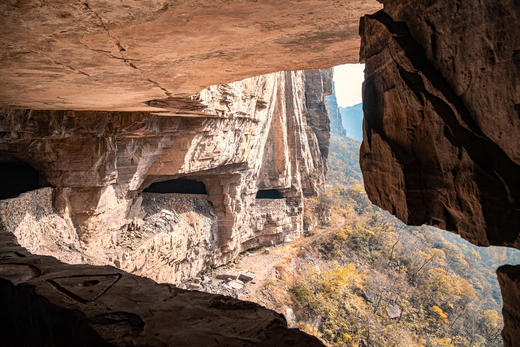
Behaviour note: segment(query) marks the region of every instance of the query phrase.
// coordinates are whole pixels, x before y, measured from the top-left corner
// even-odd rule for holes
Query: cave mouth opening
[[[184,178],[180,178],[178,179],[174,179],[153,183],[142,191],[144,192],[166,194],[174,193],[181,194],[188,194],[207,195],[206,187],[204,183],[196,180]]]
[[[273,189],[268,189],[264,190],[258,190],[257,194],[256,195],[256,199],[282,199],[284,198],[282,194],[279,190]]]
[[[23,193],[44,187],[39,172],[33,167],[27,163],[22,161],[9,161],[7,162],[0,162],[0,199],[5,199],[14,198]]]

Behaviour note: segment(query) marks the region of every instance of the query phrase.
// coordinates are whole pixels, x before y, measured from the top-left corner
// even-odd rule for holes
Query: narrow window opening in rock
[[[257,192],[256,199],[281,199],[284,197],[283,196],[280,191],[279,191],[275,189],[270,189],[266,190],[260,190]]]
[[[22,193],[37,189],[43,187],[38,171],[28,164],[24,162],[0,162],[0,199],[7,199],[16,197]]]
[[[157,193],[167,194],[171,193],[186,194],[195,194],[206,195],[207,191],[205,186],[202,182],[190,179],[173,179],[170,180],[159,182],[154,183],[144,190],[144,192]]]

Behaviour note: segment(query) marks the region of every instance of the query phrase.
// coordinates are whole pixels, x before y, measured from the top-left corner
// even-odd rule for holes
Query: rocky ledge
[[[71,265],[63,263],[52,257],[34,255],[18,245],[15,237],[0,226],[0,289],[2,346],[32,345],[73,346],[127,346],[131,345],[168,346],[323,346],[319,340],[296,329],[289,329],[283,316],[250,302],[239,301],[230,297],[180,289],[168,284],[159,285],[152,280],[129,274],[111,266]]]
[[[53,187],[2,205],[8,231],[16,235],[23,246],[36,253],[52,255],[63,261],[86,262],[97,265],[113,265],[127,271],[163,282],[173,283],[196,274],[206,268],[225,264],[246,249],[294,240],[303,234],[303,197],[318,194],[323,184],[328,150],[329,120],[324,104],[325,95],[330,94],[332,85],[331,69],[272,73],[225,85],[212,86],[189,98],[175,98],[153,102],[156,107],[167,106],[168,114],[157,115],[145,112],[117,112],[4,110],[0,115],[0,158],[7,171],[14,170],[23,162],[36,170],[40,184]],[[26,211],[17,201],[38,201],[45,210],[46,218],[22,224],[13,216]],[[144,192],[155,184],[166,184],[166,190],[154,193]],[[12,177],[2,184],[10,186],[23,186],[23,182],[8,182]]]
[[[256,1],[246,0],[175,0],[131,1],[123,4],[105,0],[88,0],[77,2],[62,0],[51,3],[30,0],[22,2],[0,2],[0,38],[1,64],[0,71],[4,85],[0,89],[0,107],[12,107],[37,109],[145,111],[153,109],[146,101],[191,95],[211,85],[224,84],[250,77],[278,71],[326,68],[347,62],[354,63],[358,62],[359,40],[357,33],[359,17],[366,13],[372,13],[382,6],[375,0],[323,1],[319,0]]]

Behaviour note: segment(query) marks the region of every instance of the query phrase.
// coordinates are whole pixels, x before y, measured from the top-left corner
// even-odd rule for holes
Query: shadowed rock
[[[457,233],[474,244],[519,247],[520,214],[520,158],[512,146],[520,136],[520,122],[506,122],[513,112],[516,96],[505,97],[510,91],[507,86],[519,77],[511,57],[499,66],[483,60],[479,55],[462,63],[457,58],[442,59],[464,44],[455,38],[466,37],[467,33],[459,21],[448,21],[438,13],[425,13],[426,19],[448,28],[457,24],[451,39],[441,36],[447,45],[452,39],[454,47],[436,50],[433,54],[429,48],[431,38],[437,34],[430,26],[422,27],[413,19],[410,24],[396,21],[383,11],[362,18],[360,31],[363,39],[361,54],[366,63],[366,80],[363,88],[364,106],[364,140],[361,148],[360,161],[367,193],[371,201],[389,211],[408,224],[419,225],[426,223]],[[475,85],[480,79],[470,80],[466,93],[461,95],[458,90],[460,86],[455,79],[473,63],[483,68],[474,74],[488,80],[488,85]],[[498,15],[480,25],[512,29],[516,21],[508,22]],[[499,94],[504,94],[503,98],[482,98],[492,85]],[[389,5],[402,19],[410,18],[411,7],[404,6],[405,15]],[[497,131],[511,134],[510,141],[494,138]],[[482,115],[482,110],[493,107],[493,120]],[[446,72],[446,64],[460,64],[460,70]],[[505,37],[504,45],[510,47],[516,39],[514,35]],[[476,40],[474,50],[481,54],[480,41]],[[444,8],[448,15],[459,16],[450,12],[451,5]],[[498,41],[499,32],[492,32],[491,37]],[[499,5],[496,10],[507,9],[506,5]],[[474,6],[483,11],[492,9]],[[430,30],[432,37],[421,30]],[[464,5],[464,11],[471,10]]]
[[[51,257],[33,255],[18,245],[14,236],[0,227],[0,314],[3,323],[0,328],[3,346],[35,345],[70,346],[133,345],[208,346],[322,346],[319,340],[295,329],[289,329],[284,317],[253,303],[207,293],[186,291],[167,284],[159,285],[154,281],[129,274],[112,267],[64,264]]]

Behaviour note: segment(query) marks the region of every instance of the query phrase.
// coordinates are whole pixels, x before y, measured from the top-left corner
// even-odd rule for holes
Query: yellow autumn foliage
[[[440,319],[446,323],[449,323],[447,314],[439,307],[435,305],[431,307],[431,311],[432,311],[438,315]]]

